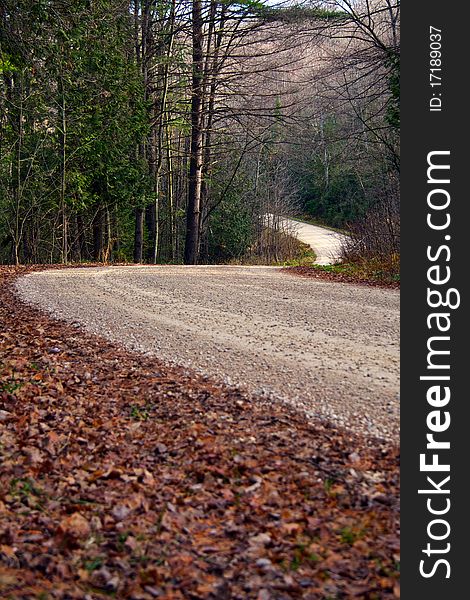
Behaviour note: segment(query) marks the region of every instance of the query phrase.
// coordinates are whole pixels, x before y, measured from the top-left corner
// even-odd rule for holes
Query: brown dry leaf
[[[4,568],[0,565],[0,591],[5,590],[10,586],[16,585],[19,581],[18,572],[8,569]]]
[[[296,531],[300,531],[301,525],[298,523],[282,523],[281,528],[283,532],[287,534],[291,534]]]
[[[16,548],[14,548],[10,546],[4,545],[0,545],[0,553],[4,554],[6,558],[15,558],[16,556]]]
[[[64,535],[72,537],[70,538],[80,539],[87,538],[91,532],[90,524],[84,516],[77,512],[61,520],[58,530],[58,533]]]

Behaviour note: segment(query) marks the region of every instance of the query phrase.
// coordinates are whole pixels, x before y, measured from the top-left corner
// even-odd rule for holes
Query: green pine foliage
[[[145,100],[142,82],[133,57],[130,16],[119,0],[102,0],[98,2],[7,2],[8,26],[2,35],[0,51],[3,78],[1,99],[3,113],[0,173],[1,188],[0,203],[3,221],[1,246],[12,262],[53,262],[61,259],[62,238],[67,237],[67,260],[101,259],[95,253],[90,227],[81,226],[94,222],[96,236],[98,222],[105,240],[101,245],[111,254],[114,244],[108,225],[123,209],[141,202],[149,188],[147,166],[136,157],[136,148],[147,135],[149,107]]]

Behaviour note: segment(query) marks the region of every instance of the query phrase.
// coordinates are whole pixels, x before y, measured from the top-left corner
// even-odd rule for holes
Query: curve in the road
[[[292,276],[272,267],[184,266],[147,266],[117,267],[69,269],[33,273],[19,280],[18,290],[22,298],[60,318],[79,323],[88,330],[124,345],[226,380],[268,398],[281,398],[315,416],[326,417],[350,428],[395,440],[398,432],[399,326],[399,296],[397,291],[327,282]]]
[[[292,218],[282,217],[274,217],[270,214],[266,214],[266,224],[275,223],[295,237],[310,246],[314,251],[316,255],[316,264],[323,265],[333,264],[341,261],[341,251],[343,243],[347,240],[345,235],[334,231],[327,228],[303,222]]]

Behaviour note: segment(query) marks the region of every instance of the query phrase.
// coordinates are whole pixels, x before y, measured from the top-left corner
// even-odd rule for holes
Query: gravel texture
[[[271,400],[281,400],[294,405],[310,416],[326,418],[363,433],[397,441],[399,428],[399,291],[373,288],[294,277],[271,267],[194,266],[117,266],[110,267],[46,271],[29,274],[18,281],[17,288],[22,299],[49,312],[53,316],[83,326],[86,330],[120,343],[129,348],[157,356],[168,362],[190,367]]]

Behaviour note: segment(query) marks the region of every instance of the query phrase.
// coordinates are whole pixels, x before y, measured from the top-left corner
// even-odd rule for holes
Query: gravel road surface
[[[294,405],[313,417],[323,417],[361,432],[397,441],[399,424],[399,291],[296,277],[272,267],[188,266],[117,266],[112,267],[58,270],[33,273],[22,278],[17,285],[22,298],[57,317],[84,326],[87,330],[122,344],[126,347],[155,355],[166,361],[190,367],[261,395],[268,401],[279,399]]]

